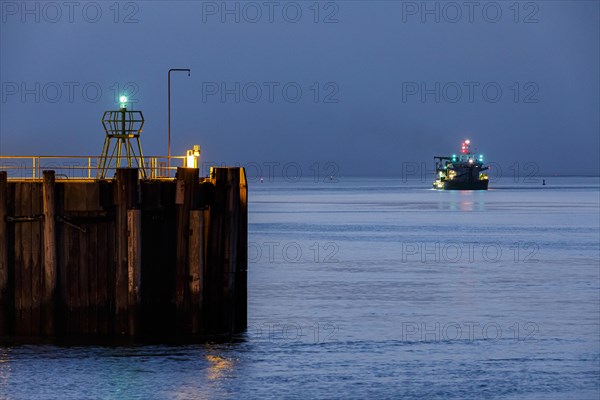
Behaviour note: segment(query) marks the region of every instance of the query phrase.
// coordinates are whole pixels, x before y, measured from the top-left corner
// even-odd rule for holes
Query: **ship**
[[[440,190],[488,190],[488,174],[485,171],[489,169],[484,163],[482,154],[476,154],[471,152],[471,141],[468,138],[461,143],[460,155],[453,154],[452,156],[434,156],[435,166],[435,180],[432,188]]]

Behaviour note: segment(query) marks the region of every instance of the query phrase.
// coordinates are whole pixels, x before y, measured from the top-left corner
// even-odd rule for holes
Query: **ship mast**
[[[461,151],[460,162],[478,163],[483,164],[483,155],[481,154],[477,155],[472,153],[470,146],[471,142],[469,139],[465,139],[461,144]],[[452,156],[453,162],[456,162],[456,157],[455,155]]]
[[[463,141],[461,145],[461,153],[464,154],[470,154],[470,141],[471,140],[467,139]]]

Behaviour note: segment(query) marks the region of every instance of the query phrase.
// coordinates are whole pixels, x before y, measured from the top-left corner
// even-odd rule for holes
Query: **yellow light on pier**
[[[187,150],[186,154],[185,165],[186,168],[198,168],[198,159],[200,156],[200,145],[194,145],[192,149],[191,150]]]

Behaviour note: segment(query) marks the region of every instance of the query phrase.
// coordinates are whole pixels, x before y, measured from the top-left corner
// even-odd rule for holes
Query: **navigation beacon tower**
[[[144,162],[140,139],[140,135],[144,124],[144,119],[142,111],[131,111],[127,110],[127,97],[121,95],[120,100],[120,109],[116,111],[106,111],[103,116],[102,123],[106,134],[97,174],[97,179],[105,179],[109,170],[124,167],[134,167],[139,168],[140,178],[145,179],[146,175]]]

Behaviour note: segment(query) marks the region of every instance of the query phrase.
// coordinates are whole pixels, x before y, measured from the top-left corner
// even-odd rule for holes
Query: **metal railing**
[[[99,176],[100,156],[0,156],[0,171],[6,171],[9,179],[41,179],[43,170],[54,170],[58,179],[73,179],[94,180]],[[145,176],[151,179],[168,179],[173,178],[177,169],[176,163],[184,166],[187,157],[177,156],[171,157],[171,167],[169,167],[169,158],[165,156],[143,156]],[[106,177],[110,179],[116,172],[116,166],[109,166]],[[122,166],[128,165],[127,157],[123,156],[120,161]]]

